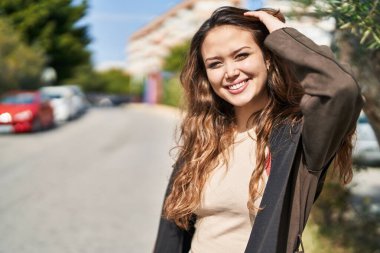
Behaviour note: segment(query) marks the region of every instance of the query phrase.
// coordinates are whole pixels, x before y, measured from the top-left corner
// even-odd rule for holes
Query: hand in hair
[[[254,17],[260,20],[267,28],[270,33],[271,33],[276,30],[286,27],[287,27],[287,25],[276,17],[264,11],[249,11],[244,13],[245,16],[249,16]]]

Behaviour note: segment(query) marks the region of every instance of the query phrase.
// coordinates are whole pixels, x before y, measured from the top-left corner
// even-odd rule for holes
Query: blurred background
[[[361,87],[366,103],[357,125],[356,145],[354,151],[354,181],[343,188],[331,173],[328,178],[322,195],[315,205],[304,235],[305,247],[309,253],[348,252],[380,252],[380,5],[379,0],[266,0],[144,0],[136,1],[108,0],[0,0],[0,253],[95,252],[152,252],[164,193],[175,154],[169,152],[175,145],[175,131],[181,117],[182,94],[178,77],[192,36],[201,24],[217,7],[228,5],[253,9],[266,6],[279,9],[286,15],[288,23],[317,42],[331,47],[340,61],[350,64]]]

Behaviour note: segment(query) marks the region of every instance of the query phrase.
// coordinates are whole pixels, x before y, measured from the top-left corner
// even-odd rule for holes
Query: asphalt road
[[[131,104],[125,107],[97,109],[93,109],[81,118],[55,129],[35,134],[9,135],[0,135],[0,253],[144,253],[152,251],[158,224],[161,206],[172,163],[169,153],[170,148],[174,145],[174,130],[179,118],[178,112],[167,107]],[[369,169],[355,174],[353,183],[354,203],[369,195],[374,201],[373,209],[377,212],[380,206],[380,169]]]
[[[10,135],[0,135],[0,253],[85,253],[108,252],[138,253],[151,252],[157,229],[163,196],[171,169],[172,160],[169,155],[169,150],[174,144],[174,130],[179,113],[166,107],[155,107],[147,105],[132,105],[116,108],[93,109],[81,118],[52,130],[34,134]]]

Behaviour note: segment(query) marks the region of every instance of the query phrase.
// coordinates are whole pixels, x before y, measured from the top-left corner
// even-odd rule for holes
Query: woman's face
[[[201,53],[206,70],[208,79],[213,89],[217,95],[234,106],[235,108],[240,107],[246,108],[252,111],[256,111],[264,107],[268,99],[265,87],[267,80],[267,63],[264,58],[263,52],[254,40],[250,32],[231,25],[223,25],[212,29],[206,36],[201,48]]]

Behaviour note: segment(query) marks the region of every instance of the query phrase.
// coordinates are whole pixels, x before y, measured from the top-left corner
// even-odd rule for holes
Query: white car
[[[354,162],[358,165],[369,166],[376,166],[374,167],[380,166],[380,148],[376,138],[375,134],[364,113],[361,113],[358,121],[357,128],[357,138],[355,146],[353,152],[353,158]]]
[[[58,86],[47,86],[40,89],[41,93],[50,99],[50,103],[53,108],[54,112],[54,117],[55,123],[59,124],[69,120],[75,115],[75,109],[73,105],[73,98],[74,94],[72,90],[66,87]]]
[[[40,89],[42,93],[46,96],[50,98],[51,104],[54,110],[55,123],[59,124],[64,122],[78,117],[86,111],[88,107],[88,103],[82,91],[79,86],[75,85],[63,85],[59,86],[47,86]]]
[[[87,101],[86,97],[82,91],[82,89],[77,85],[71,84],[69,84],[60,86],[71,90],[73,94],[72,99],[72,104],[74,112],[74,113],[73,117],[77,117],[83,114],[87,110],[89,106],[89,102]]]

